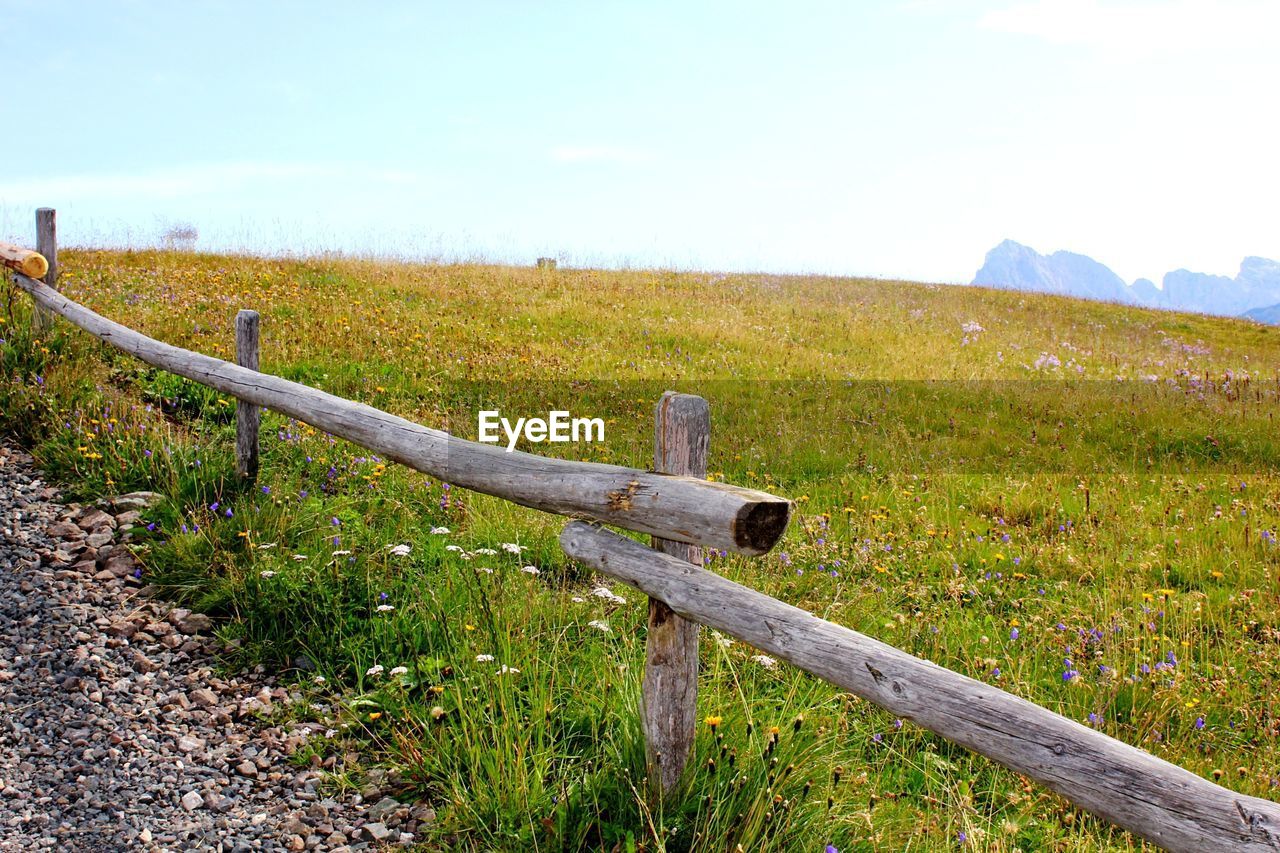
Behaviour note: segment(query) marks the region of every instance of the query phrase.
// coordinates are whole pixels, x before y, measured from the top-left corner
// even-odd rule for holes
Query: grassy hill
[[[408,265],[337,260],[283,261],[167,253],[66,251],[62,290],[107,316],[171,343],[230,359],[238,308],[262,312],[262,368],[474,439],[478,408],[535,416],[555,407],[608,421],[603,445],[538,445],[533,451],[645,467],[651,462],[652,405],[667,387],[710,399],[712,476],[796,499],[798,513],[782,545],[762,559],[709,554],[712,569],[820,615],[1037,702],[1249,794],[1275,798],[1280,766],[1273,702],[1280,668],[1277,528],[1280,524],[1280,328],[1005,291],[848,279]],[[707,717],[686,796],[655,809],[646,804],[637,716],[646,606],[634,590],[609,586],[564,558],[554,540],[564,520],[449,488],[276,415],[264,415],[262,476],[252,488],[234,482],[232,401],[134,362],[60,323],[46,340],[33,340],[18,296],[4,319],[3,427],[32,443],[42,464],[83,497],[150,487],[173,498],[137,532],[148,581],[219,616],[241,653],[229,663],[292,667],[317,705],[281,712],[332,720],[333,736],[304,747],[298,761],[333,759],[333,785],[359,785],[372,768],[392,769],[407,793],[435,803],[440,820],[426,848],[683,850],[1128,849],[1140,844],[1010,773],[727,638],[704,633],[700,708]]]

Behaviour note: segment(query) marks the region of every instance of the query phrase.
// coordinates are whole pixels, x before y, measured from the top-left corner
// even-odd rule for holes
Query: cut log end
[[[734,538],[740,551],[745,554],[756,556],[764,554],[771,550],[787,528],[792,508],[792,502],[780,499],[773,501],[765,501],[747,504],[742,508],[734,522]]]
[[[29,277],[38,279],[42,278],[47,274],[49,267],[48,261],[43,255],[36,253],[32,253],[23,260],[20,270],[23,274]]]

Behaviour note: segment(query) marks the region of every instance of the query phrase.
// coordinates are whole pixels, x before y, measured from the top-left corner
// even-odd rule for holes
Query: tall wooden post
[[[650,598],[642,711],[648,771],[652,786],[662,795],[670,793],[679,781],[692,752],[697,723],[698,624],[679,617],[662,601]],[[706,478],[710,427],[709,403],[701,397],[667,391],[656,406],[654,467],[657,472]],[[700,566],[702,550],[697,546],[654,538],[653,548]]]
[[[45,257],[48,263],[48,269],[43,279],[49,287],[56,289],[58,273],[56,224],[56,211],[51,208],[38,208],[36,212],[36,251]],[[33,321],[37,333],[42,334],[47,331],[53,321],[52,313],[37,305],[34,310]]]
[[[257,406],[238,399],[237,403],[236,460],[237,474],[241,479],[256,480],[259,466],[259,438],[260,410]],[[236,359],[238,365],[255,371],[259,369],[259,313],[252,310],[240,310],[236,317]]]

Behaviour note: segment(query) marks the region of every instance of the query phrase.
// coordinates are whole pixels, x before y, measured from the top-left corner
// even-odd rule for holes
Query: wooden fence
[[[650,602],[641,712],[653,792],[658,797],[677,791],[690,757],[695,735],[699,625],[711,626],[1035,780],[1117,826],[1173,851],[1253,850],[1280,853],[1280,804],[1236,793],[1170,763],[986,683],[971,679],[701,569],[700,545],[759,556],[774,547],[788,524],[791,502],[766,493],[705,480],[709,437],[709,409],[702,398],[669,392],[658,402],[655,423],[655,463],[651,472],[606,465],[550,459],[466,441],[370,407],[258,371],[257,313],[243,310],[236,319],[237,365],[165,344],[98,315],[56,292],[56,240],[53,210],[41,209],[37,214],[40,253],[0,244],[0,263],[13,270],[13,281],[33,298],[38,315],[52,313],[140,360],[237,397],[237,470],[247,478],[256,474],[258,407],[268,407],[450,483],[530,507],[572,517],[559,538],[566,555],[645,592]],[[602,523],[654,536],[652,549],[602,528]],[[48,259],[44,283],[34,276]]]

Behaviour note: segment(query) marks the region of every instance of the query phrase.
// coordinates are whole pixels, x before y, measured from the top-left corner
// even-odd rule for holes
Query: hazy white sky
[[[65,242],[148,243],[173,224],[194,223],[206,248],[363,250],[528,261],[541,254],[589,263],[862,274],[968,282],[989,248],[1006,236],[1045,251],[1063,248],[1090,254],[1129,280],[1181,267],[1231,275],[1246,253],[1280,258],[1280,50],[1280,2],[1271,0],[902,0],[878,2],[412,3],[191,3],[0,0],[0,77],[15,94],[0,142],[0,236],[28,238],[34,206],[56,206]]]

